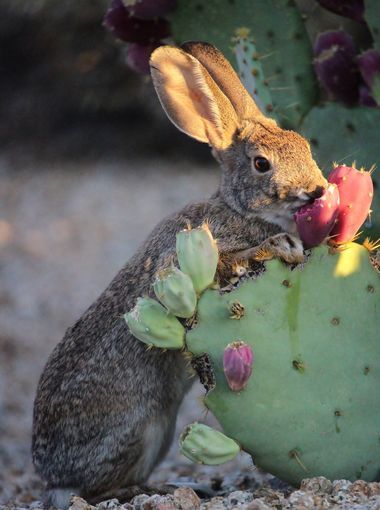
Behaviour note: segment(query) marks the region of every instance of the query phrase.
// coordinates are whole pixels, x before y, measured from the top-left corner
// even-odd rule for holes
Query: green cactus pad
[[[380,51],[380,17],[379,0],[364,0],[365,9],[364,14],[365,19],[371,32],[372,37],[374,42],[374,47]]]
[[[293,1],[285,0],[277,0],[271,3],[264,0],[241,0],[234,2],[227,0],[199,0],[195,1],[179,0],[177,9],[170,15],[171,27],[174,40],[178,43],[189,41],[206,41],[217,46],[236,68],[236,61],[233,49],[233,38],[237,35],[246,34],[253,38],[257,49],[257,57],[260,61],[272,96],[274,109],[283,127],[296,127],[302,118],[317,101],[318,91],[312,67],[312,49],[299,10]]]
[[[167,309],[175,316],[183,318],[189,318],[194,314],[197,302],[197,298],[195,290],[190,277],[175,267],[171,267],[162,271],[158,274],[153,286],[156,296]]]
[[[180,438],[180,450],[185,456],[194,462],[209,465],[219,465],[235,458],[240,451],[239,445],[233,440],[226,436],[222,433],[210,427],[200,423],[194,423],[186,427]]]
[[[258,52],[255,44],[252,39],[237,36],[234,40],[234,45],[235,55],[237,63],[238,73],[242,82],[249,93],[254,99],[257,105],[264,114],[278,120],[274,111],[272,94],[271,94],[269,82],[266,80],[261,60],[257,58]]]
[[[363,166],[368,169],[375,164],[377,168],[372,175],[375,190],[373,203],[372,207],[373,211],[371,223],[365,224],[364,233],[374,238],[380,237],[380,175],[379,171],[380,165],[379,131],[380,121],[380,110],[375,108],[348,108],[336,103],[330,103],[323,106],[313,108],[305,118],[300,132],[308,138],[317,161],[326,175],[331,171],[333,159],[340,164],[350,165],[355,159],[358,167]]]
[[[181,349],[184,345],[185,332],[184,328],[177,318],[166,310],[163,306],[153,299],[149,298],[138,298],[136,305],[132,310],[123,316],[132,334],[138,339],[146,344],[165,349]]]
[[[216,378],[216,387],[206,395],[205,403],[219,421],[225,433],[240,444],[243,449],[251,454],[256,465],[290,483],[297,484],[304,478],[322,475],[331,479],[361,479],[372,481],[380,478],[380,338],[379,333],[380,287],[379,276],[370,263],[367,249],[352,242],[343,251],[332,254],[326,246],[316,248],[303,268],[290,269],[277,260],[267,262],[265,273],[253,280],[248,279],[232,292],[222,294],[215,290],[206,290],[198,304],[198,325],[187,334],[186,345],[194,355],[208,353]],[[239,339],[251,345],[255,355],[253,373],[245,390],[236,393],[229,390],[223,371],[223,353],[226,345]],[[246,312],[237,320],[231,319],[231,304],[239,302]]]

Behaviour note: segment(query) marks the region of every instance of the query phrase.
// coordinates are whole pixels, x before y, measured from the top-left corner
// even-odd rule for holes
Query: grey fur
[[[91,497],[126,486],[143,483],[168,450],[172,439],[178,407],[191,384],[184,357],[177,351],[162,352],[148,349],[131,335],[122,317],[125,312],[133,307],[139,295],[152,295],[151,284],[157,271],[176,260],[175,245],[177,232],[190,224],[195,227],[207,221],[213,235],[217,240],[222,262],[220,271],[228,271],[229,265],[239,258],[262,257],[263,250],[290,262],[299,261],[303,255],[300,241],[287,233],[293,229],[290,212],[295,204],[300,205],[298,197],[300,189],[311,193],[317,188],[325,185],[325,180],[311,156],[307,142],[295,133],[279,129],[271,120],[266,123],[244,120],[236,131],[228,149],[214,149],[214,154],[222,168],[221,186],[207,202],[191,204],[160,222],[137,252],[121,270],[100,297],[66,333],[49,358],[40,379],[34,406],[33,441],[33,461],[37,471],[47,483],[51,503],[63,508],[68,506],[71,490],[85,497]],[[257,175],[252,166],[253,156],[260,153],[269,158],[274,169],[267,175]],[[272,218],[286,216],[290,229],[284,229],[281,222],[264,220],[263,211]]]
[[[55,489],[47,490],[45,495],[44,502],[44,506],[47,508],[53,507],[58,508],[68,508],[70,504],[72,497],[79,494],[78,489],[74,488],[65,488],[63,489]]]

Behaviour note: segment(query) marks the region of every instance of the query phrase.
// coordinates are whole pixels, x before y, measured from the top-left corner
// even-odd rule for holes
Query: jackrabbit
[[[48,503],[61,508],[68,507],[71,492],[90,498],[105,492],[144,482],[167,451],[172,439],[178,408],[190,384],[183,357],[179,351],[163,352],[149,350],[130,333],[121,315],[134,306],[137,297],[152,294],[151,285],[156,273],[175,259],[175,234],[188,225],[197,226],[207,220],[213,235],[217,240],[222,261],[231,264],[234,260],[263,259],[278,257],[289,263],[301,262],[304,258],[302,243],[296,235],[293,214],[297,208],[322,194],[326,181],[312,157],[308,142],[295,132],[283,130],[260,112],[228,62],[216,48],[207,43],[188,43],[181,48],[161,46],[151,56],[151,68],[154,85],[162,105],[171,121],[186,134],[209,145],[222,170],[221,184],[214,195],[205,202],[194,203],[161,221],[138,251],[121,270],[100,297],[66,333],[49,358],[40,380],[34,405],[33,460],[37,471],[47,483]]]

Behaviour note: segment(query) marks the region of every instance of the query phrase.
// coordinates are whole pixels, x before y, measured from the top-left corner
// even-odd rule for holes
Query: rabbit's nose
[[[326,189],[322,186],[317,186],[313,191],[309,192],[307,192],[307,194],[310,198],[311,199],[316,199],[320,198],[323,194],[325,190]]]

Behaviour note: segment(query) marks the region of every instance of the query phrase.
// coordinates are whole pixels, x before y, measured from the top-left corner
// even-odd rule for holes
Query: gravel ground
[[[39,375],[48,356],[65,331],[99,294],[159,219],[190,201],[207,197],[215,188],[218,178],[217,169],[209,166],[199,167],[155,160],[141,161],[99,161],[95,164],[55,162],[38,166],[31,163],[16,166],[8,156],[0,159],[0,465],[0,508],[40,508],[43,485],[33,470],[30,458],[30,436],[33,399]],[[311,479],[296,491],[256,469],[247,455],[242,454],[238,460],[217,468],[195,466],[182,457],[175,441],[168,456],[152,475],[148,483],[162,488],[136,496],[122,507],[146,510],[203,509],[334,508],[380,509],[380,484],[351,483],[342,481],[332,483],[324,479]],[[198,419],[215,426],[212,416],[206,415],[198,402],[203,390],[197,385],[183,404],[178,421],[176,437],[184,425]],[[126,495],[97,505],[100,510],[119,508]],[[74,498],[71,510],[82,510],[91,507],[79,498]],[[168,483],[174,484],[170,489],[162,486]]]

